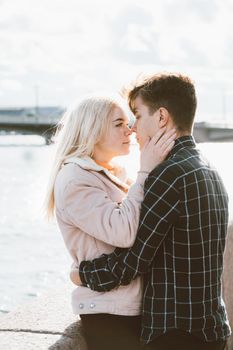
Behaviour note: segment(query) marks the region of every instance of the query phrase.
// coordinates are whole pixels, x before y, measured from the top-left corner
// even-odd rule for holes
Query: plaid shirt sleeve
[[[80,265],[80,277],[83,284],[96,291],[108,291],[119,285],[126,285],[138,275],[147,272],[151,263],[155,256],[158,249],[162,243],[171,227],[176,221],[179,215],[179,196],[178,177],[172,172],[168,166],[165,167],[159,166],[150,174],[145,184],[145,193],[144,200],[142,204],[140,219],[136,240],[132,248],[128,249],[124,249],[116,248],[112,254],[108,255],[104,255],[91,261],[83,261]]]

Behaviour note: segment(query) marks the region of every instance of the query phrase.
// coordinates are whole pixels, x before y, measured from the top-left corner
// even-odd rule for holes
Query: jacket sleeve
[[[160,177],[150,175],[145,185],[145,197],[143,201],[138,231],[134,245],[129,249],[121,249],[117,248],[111,255],[104,255],[92,261],[82,261],[79,267],[79,273],[83,285],[97,291],[108,291],[119,285],[127,285],[139,274],[147,273],[159,247],[163,242],[171,228],[175,223],[179,216],[179,191],[176,185],[177,179],[174,175],[168,172]]]
[[[73,181],[69,182],[64,191],[63,198],[63,210],[70,223],[78,227],[83,231],[95,238],[113,246],[124,247],[128,247],[132,246],[135,239],[137,229],[139,220],[139,216],[141,204],[144,195],[143,186],[136,182],[129,190],[126,198],[120,203],[113,202],[109,197],[105,189],[102,184],[97,182],[90,175],[90,177],[77,182]]]

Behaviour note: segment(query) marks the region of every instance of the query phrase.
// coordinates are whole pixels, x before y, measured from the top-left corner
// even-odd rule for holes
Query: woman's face
[[[109,160],[116,156],[125,155],[129,153],[130,149],[130,139],[131,131],[128,126],[129,120],[122,108],[116,105],[112,111],[110,118],[108,127],[104,135],[100,141],[95,146],[95,154],[102,155],[105,160]]]

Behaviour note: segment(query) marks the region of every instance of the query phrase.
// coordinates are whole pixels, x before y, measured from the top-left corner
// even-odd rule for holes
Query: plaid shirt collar
[[[191,148],[195,148],[196,146],[195,140],[194,139],[192,135],[188,135],[186,136],[182,136],[178,138],[175,140],[175,144],[173,148],[169,154],[167,158],[168,159],[173,156],[179,151],[184,148],[190,147]]]

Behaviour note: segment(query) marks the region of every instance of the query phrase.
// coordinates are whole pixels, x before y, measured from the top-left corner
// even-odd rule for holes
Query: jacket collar
[[[129,186],[126,183],[127,179],[127,175],[125,169],[116,164],[114,164],[114,174],[113,174],[105,168],[97,164],[91,157],[87,156],[83,157],[71,157],[66,160],[64,164],[73,163],[78,165],[82,168],[89,171],[95,171],[103,173],[112,181],[125,190],[129,190]]]

